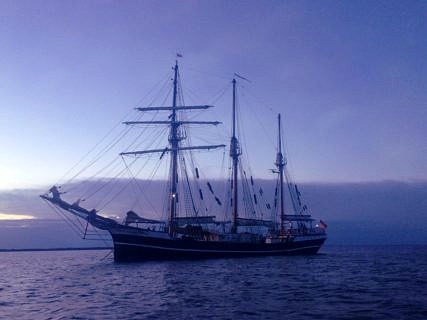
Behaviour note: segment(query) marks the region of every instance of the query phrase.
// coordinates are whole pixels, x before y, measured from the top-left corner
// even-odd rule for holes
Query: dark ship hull
[[[90,211],[75,205],[71,205],[64,201],[57,195],[50,197],[42,194],[42,198],[75,215],[85,220],[96,228],[110,232],[114,246],[114,258],[115,262],[184,259],[201,259],[210,258],[289,255],[305,255],[316,254],[327,238],[325,232],[310,232],[290,235],[280,238],[279,237],[268,239],[260,237],[249,240],[256,235],[246,234],[249,238],[244,239],[245,234],[228,235],[237,237],[233,240],[208,240],[182,234],[177,237],[171,237],[168,232],[157,231],[120,224],[113,220],[97,215],[94,211]]]
[[[276,243],[259,243],[224,241],[211,241],[197,240],[189,238],[179,239],[165,239],[135,234],[131,234],[115,233],[110,231],[113,239],[114,247],[114,260],[117,262],[134,261],[157,260],[186,259],[199,259],[233,257],[266,256],[291,255],[307,255],[316,254],[326,239],[327,238],[321,235],[298,241],[294,239]]]

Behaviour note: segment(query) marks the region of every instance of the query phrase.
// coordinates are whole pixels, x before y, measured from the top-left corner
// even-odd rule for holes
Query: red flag
[[[178,53],[177,52],[176,57],[181,58],[183,57],[182,54]]]
[[[319,227],[323,229],[326,229],[328,226],[324,221],[320,220],[319,223]]]

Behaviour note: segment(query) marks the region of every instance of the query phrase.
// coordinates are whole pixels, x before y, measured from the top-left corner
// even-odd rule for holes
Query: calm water
[[[168,262],[154,262],[130,264],[115,264],[105,251],[20,252],[0,253],[0,318],[5,319],[169,319],[332,319],[427,319],[427,246],[349,247],[338,247],[326,246],[319,255],[308,257],[277,257]]]

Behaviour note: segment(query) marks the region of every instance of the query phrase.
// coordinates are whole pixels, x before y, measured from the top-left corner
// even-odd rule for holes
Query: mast
[[[178,125],[176,115],[177,89],[178,63],[177,59],[176,61],[174,69],[173,91],[172,112],[171,117],[169,141],[171,148],[171,166],[170,187],[171,185],[170,194],[170,206],[169,229],[169,233],[173,234],[173,226],[174,220],[176,216],[177,192],[177,172],[178,146],[180,138],[178,135]]]
[[[230,155],[233,161],[232,168],[232,182],[233,192],[232,201],[233,205],[232,218],[232,225],[231,232],[236,234],[237,230],[238,206],[238,165],[240,153],[238,141],[236,137],[236,81],[234,78],[232,82],[233,84],[233,96],[232,125],[232,134],[230,148]]]
[[[159,149],[128,151],[120,153],[121,156],[141,156],[152,153],[161,153],[160,159],[166,153],[171,153],[170,166],[169,197],[167,201],[169,202],[169,215],[168,219],[170,236],[174,235],[174,227],[177,216],[178,190],[177,186],[178,184],[178,154],[180,151],[203,150],[208,150],[225,147],[223,144],[215,145],[189,146],[180,147],[180,141],[186,138],[181,134],[179,129],[181,125],[219,125],[220,121],[179,121],[177,111],[205,110],[213,107],[209,105],[177,106],[178,86],[178,60],[173,68],[174,72],[173,83],[173,95],[172,106],[144,107],[139,107],[135,109],[142,112],[161,111],[171,111],[167,121],[130,121],[122,122],[126,125],[148,125],[152,124],[159,125],[168,125],[170,128],[168,139],[169,144],[166,148]]]
[[[275,164],[277,167],[279,172],[280,186],[280,234],[284,234],[285,230],[285,226],[284,221],[285,221],[284,198],[284,188],[283,184],[284,184],[283,174],[285,163],[284,158],[282,153],[281,130],[281,116],[282,115],[278,114],[278,150]]]

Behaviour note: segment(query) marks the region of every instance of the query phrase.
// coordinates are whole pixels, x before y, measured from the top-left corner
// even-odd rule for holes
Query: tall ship
[[[291,180],[283,147],[281,115],[277,115],[277,137],[276,158],[272,157],[275,168],[271,170],[277,181],[269,193],[244,169],[242,158],[244,154],[241,146],[237,120],[237,83],[246,79],[236,74],[232,82],[231,113],[232,117],[229,144],[192,145],[189,127],[219,126],[220,121],[195,121],[192,114],[211,109],[211,105],[184,105],[178,60],[169,75],[171,105],[136,107],[137,114],[150,115],[148,120],[135,120],[121,122],[127,127],[137,127],[141,132],[129,147],[137,148],[118,153],[121,159],[131,158],[131,163],[124,161],[127,172],[136,161],[144,161],[148,158],[158,161],[166,162],[167,174],[163,191],[148,187],[138,187],[134,193],[126,192],[128,197],[157,199],[163,197],[163,206],[160,210],[160,217],[146,216],[132,207],[124,210],[125,215],[123,221],[108,216],[101,209],[80,204],[85,198],[68,199],[74,194],[66,190],[70,186],[74,187],[82,182],[52,186],[47,193],[40,196],[55,210],[67,219],[77,217],[86,237],[88,227],[110,233],[113,245],[115,262],[169,259],[191,259],[204,258],[316,254],[326,239],[326,223],[313,219],[302,199],[298,186]],[[202,177],[202,166],[197,165],[195,154],[202,152],[214,153],[224,149],[229,158],[228,177],[224,179],[223,197],[215,190],[218,186]],[[158,138],[146,133],[146,128],[160,127],[167,130],[163,144],[155,149],[146,143],[143,149],[137,149],[140,141],[146,142]],[[115,180],[114,175],[100,180],[107,183]],[[134,179],[136,184],[144,180]],[[112,143],[117,146],[119,138]],[[147,178],[154,179],[151,172]],[[116,199],[112,195],[109,203]],[[86,192],[96,193],[99,189]],[[148,208],[140,209],[149,212]]]

